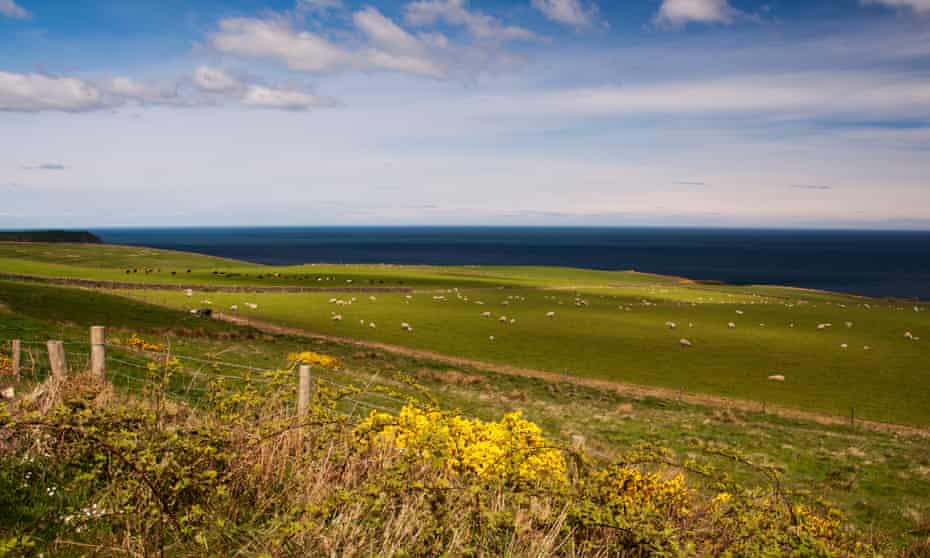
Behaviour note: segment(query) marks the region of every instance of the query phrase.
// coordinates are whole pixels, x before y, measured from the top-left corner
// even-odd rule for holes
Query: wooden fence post
[[[90,331],[91,355],[91,370],[94,376],[102,381],[106,381],[106,353],[105,328],[102,326],[91,326]]]
[[[11,344],[12,370],[15,379],[20,380],[21,347],[21,341],[18,339],[14,339]]]
[[[302,418],[306,416],[309,410],[310,394],[310,365],[301,364],[299,368],[299,379],[298,402],[298,416]]]
[[[67,366],[63,342],[54,340],[48,340],[47,345],[52,376],[62,380],[67,374]]]

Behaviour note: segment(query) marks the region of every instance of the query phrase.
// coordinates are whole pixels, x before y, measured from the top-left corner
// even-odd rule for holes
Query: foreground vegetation
[[[834,506],[850,519],[839,531],[857,528],[861,540],[878,546],[886,556],[894,556],[911,547],[909,556],[917,556],[930,533],[930,467],[926,438],[881,434],[858,429],[787,420],[757,412],[750,413],[593,389],[565,382],[517,377],[326,341],[267,334],[91,291],[0,282],[0,337],[42,341],[52,336],[69,342],[69,362],[76,371],[84,368],[88,325],[107,323],[112,345],[109,375],[116,390],[103,409],[89,410],[101,389],[69,389],[64,393],[83,393],[73,411],[97,416],[128,407],[150,415],[155,385],[164,390],[165,429],[199,440],[186,429],[209,424],[224,430],[213,403],[242,393],[248,401],[255,389],[267,405],[272,398],[286,415],[235,427],[253,435],[277,421],[293,420],[291,392],[266,391],[257,374],[252,385],[231,377],[249,375],[220,361],[275,370],[288,367],[288,354],[311,349],[335,356],[339,369],[315,369],[314,377],[340,421],[347,415],[357,422],[374,410],[397,416],[411,399],[427,412],[443,408],[442,417],[477,417],[492,425],[518,408],[561,453],[575,435],[586,437],[587,472],[599,471],[613,463],[650,462],[636,468],[642,473],[659,472],[663,483],[683,472],[694,499],[690,510],[704,510],[718,493],[772,495],[774,477],[785,497],[822,517]],[[51,519],[86,506],[88,490],[61,491],[61,479],[38,474],[56,469],[46,461],[30,471],[39,480],[22,488],[27,447],[7,445],[2,453],[10,489],[2,492],[21,499],[0,504],[0,510],[14,510],[0,519],[0,532],[6,539],[29,533],[40,552],[42,545],[55,545],[53,555],[89,553],[88,548],[64,543],[92,544],[116,546],[141,538],[105,539],[111,531],[81,531],[80,535]],[[485,492],[493,487],[477,481],[466,491],[467,479],[461,477],[439,504],[422,493],[418,501],[451,513],[442,501],[458,510],[440,527],[450,529],[464,518],[483,517],[479,526],[504,525],[495,537],[510,534],[526,546],[554,524],[528,520],[543,503],[566,505],[566,499],[539,499],[539,490],[521,487],[515,492]],[[273,540],[275,522],[225,523],[207,528],[208,551],[196,541],[177,542],[166,526],[173,555],[224,554],[224,544],[243,543],[253,555],[288,551],[261,547],[258,542]],[[165,383],[150,377],[145,365],[159,358],[124,349],[134,334],[172,352],[182,363]],[[730,540],[698,518],[685,523],[661,523],[683,542],[704,536]],[[45,376],[44,347],[28,344],[28,375],[18,389],[21,393]],[[334,429],[345,450],[364,452],[352,423],[307,427],[307,431]],[[396,491],[386,490],[392,499],[379,501],[377,512],[404,509]],[[562,453],[570,479],[579,480],[580,469],[570,452]],[[449,496],[478,489],[481,513],[472,499],[467,503]],[[780,518],[765,545],[792,531]],[[332,537],[344,536],[349,523],[323,524]],[[473,555],[501,548],[474,541]],[[340,506],[360,498],[359,492],[349,491]],[[546,547],[514,546],[511,554]],[[364,489],[374,493],[386,488],[369,482]],[[459,536],[477,531],[471,523],[463,526]],[[227,513],[220,508],[208,507],[213,518]],[[436,526],[428,520],[414,516],[416,525]],[[383,515],[373,514],[374,526],[384,526]],[[155,529],[147,544],[160,545]],[[416,468],[436,464],[416,459]],[[47,496],[48,487],[57,486],[54,497]],[[371,533],[371,523],[362,521],[366,533]],[[514,508],[494,508],[505,501]],[[784,555],[786,546],[770,555]],[[25,502],[36,502],[30,512]]]
[[[514,412],[493,424],[410,403],[397,415],[373,412],[362,422],[337,410],[342,399],[353,391],[318,388],[306,416],[293,416],[294,382],[288,370],[259,375],[234,388],[213,380],[206,396],[208,404],[197,409],[169,399],[170,377],[181,370],[171,358],[150,364],[142,395],[125,396],[85,374],[61,381],[48,379],[18,405],[0,407],[0,501],[0,525],[12,531],[0,544],[0,555],[44,554],[65,555],[132,555],[303,556],[309,554],[372,556],[872,556],[876,551],[861,535],[845,526],[838,512],[822,504],[815,509],[790,500],[776,480],[768,489],[747,489],[698,462],[672,463],[668,454],[642,444],[610,465],[598,465],[545,439],[536,425]],[[694,471],[703,483],[685,481],[686,471]],[[305,352],[296,358],[321,358]]]

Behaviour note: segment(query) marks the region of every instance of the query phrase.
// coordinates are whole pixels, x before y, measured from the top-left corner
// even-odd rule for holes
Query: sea
[[[394,264],[560,266],[608,270],[633,270],[741,285],[754,284],[786,285],[875,296],[930,300],[930,231],[777,230],[761,229],[651,228],[457,227],[300,227],[260,228],[234,227],[226,228],[147,228],[93,229],[105,242],[187,251],[274,265],[310,263],[389,263]]]

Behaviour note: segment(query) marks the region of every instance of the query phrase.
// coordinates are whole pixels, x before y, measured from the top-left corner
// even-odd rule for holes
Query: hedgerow
[[[169,360],[151,365],[145,391],[124,394],[86,374],[60,381],[50,380],[17,402],[0,408],[0,556],[293,556],[539,556],[592,557],[765,556],[825,557],[878,555],[835,511],[817,503],[797,501],[779,488],[775,471],[770,487],[744,487],[700,462],[677,462],[668,451],[646,445],[631,448],[614,463],[601,463],[545,437],[539,427],[515,412],[493,423],[466,417],[413,400],[397,414],[375,411],[360,417],[346,401],[359,390],[317,384],[308,414],[295,417],[295,382],[290,370],[259,374],[236,383],[215,379],[197,405],[172,398],[166,390],[178,364]],[[329,357],[299,353],[290,360],[336,366]]]

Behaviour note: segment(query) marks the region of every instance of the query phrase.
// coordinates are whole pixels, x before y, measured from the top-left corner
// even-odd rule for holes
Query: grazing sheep
[[[736,314],[741,315],[745,314],[744,313],[744,311],[740,310],[735,310]]]
[[[378,299],[374,296],[369,296],[369,300],[371,301],[375,301]]]
[[[234,311],[238,311],[239,308],[238,305],[234,305],[236,304],[229,306],[229,310]]]
[[[15,398],[15,391],[14,387],[8,387],[0,391],[0,398],[11,400]]]
[[[832,323],[821,323],[816,326],[817,330],[824,330],[824,329],[832,327]]]
[[[736,324],[733,322],[729,322],[728,324],[728,328],[732,329],[736,328]]]
[[[370,322],[369,325],[370,328],[375,328],[377,327],[375,323],[374,322]]]
[[[334,314],[331,319],[334,321],[341,321],[343,320],[343,316],[339,314]]]
[[[258,308],[258,305],[254,303],[245,303],[245,307],[246,306],[251,309],[253,309],[253,310]]]
[[[863,350],[867,350],[865,351],[871,350],[871,347],[867,345],[865,345],[864,347],[863,345]]]
[[[508,320],[509,319],[505,316],[500,316],[498,319],[499,322],[506,323]]]
[[[852,328],[854,324],[853,323],[852,321],[847,321],[846,320],[845,325],[848,328]]]
[[[683,338],[679,340],[680,345],[684,347],[692,347],[692,343],[687,339]]]
[[[511,318],[509,321],[510,324],[514,324],[516,323],[516,319],[515,318]]]
[[[490,337],[489,335],[489,340],[492,341],[496,340],[495,339],[495,336],[491,335]]]
[[[675,329],[677,328],[677,324],[676,323],[671,321],[667,321],[666,323],[665,321],[665,326],[670,329]]]
[[[554,311],[550,311],[546,313],[546,317],[551,318],[555,317],[555,313]]]
[[[491,316],[491,312],[487,311],[488,312],[482,312],[481,315],[483,317],[490,318]]]
[[[783,382],[785,381],[785,377],[782,375],[772,375],[768,377],[768,380],[774,381]]]
[[[847,349],[848,348],[848,344],[844,343],[839,346],[843,349]]]
[[[192,297],[193,293],[192,289],[189,288],[184,290],[185,294],[188,297]]]
[[[905,331],[904,336],[905,338],[913,340],[914,338],[913,334],[909,331]]]
[[[411,332],[413,331],[413,329],[410,325],[410,324],[406,322],[402,322],[401,324],[401,328],[406,331]]]

